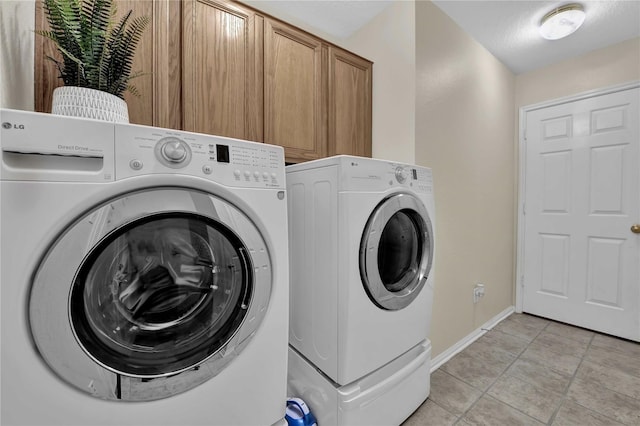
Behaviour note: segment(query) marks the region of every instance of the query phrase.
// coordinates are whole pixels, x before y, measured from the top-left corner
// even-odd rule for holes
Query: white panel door
[[[639,109],[640,89],[635,88],[526,112],[524,191],[523,311],[629,339],[640,341],[640,234],[632,232],[633,224],[640,224],[640,188]]]

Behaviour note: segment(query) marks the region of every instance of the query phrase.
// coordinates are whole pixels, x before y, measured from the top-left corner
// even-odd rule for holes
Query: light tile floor
[[[491,426],[540,425],[565,425],[588,426],[611,425],[640,425],[640,344],[526,314],[512,314],[433,373],[431,377],[431,392],[429,398],[402,426],[486,425]]]

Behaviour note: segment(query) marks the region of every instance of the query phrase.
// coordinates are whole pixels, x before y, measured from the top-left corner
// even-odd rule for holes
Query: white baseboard
[[[432,373],[445,363],[474,342],[492,328],[513,313],[515,310],[514,306],[511,306],[500,313],[469,334],[452,346],[432,359],[431,371]]]

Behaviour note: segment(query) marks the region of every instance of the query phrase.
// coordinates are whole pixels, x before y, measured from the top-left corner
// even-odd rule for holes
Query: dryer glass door
[[[425,207],[418,199],[408,194],[396,194],[382,201],[376,208],[370,217],[362,237],[360,252],[360,271],[364,286],[371,300],[382,309],[397,310],[406,307],[417,297],[428,277],[433,257],[433,244],[432,225]]]

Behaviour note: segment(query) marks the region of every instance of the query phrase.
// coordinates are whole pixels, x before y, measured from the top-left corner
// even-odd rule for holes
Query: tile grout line
[[[568,396],[569,389],[577,377],[580,367],[586,359],[589,349],[590,349],[595,338],[599,333],[593,330],[587,330],[593,333],[584,352],[580,357],[580,360],[567,385],[562,395],[561,401],[557,408],[555,409],[546,425],[552,425],[564,403],[568,400],[578,405],[586,410],[591,411],[605,418],[620,424],[618,420],[614,419],[607,415],[598,411],[585,407],[577,402],[572,400]],[[516,362],[529,347],[545,330],[552,334],[565,338],[571,338],[554,333],[548,330],[549,325],[556,323],[563,324],[571,326],[571,325],[547,319],[547,324],[538,332],[534,338],[518,356]],[[505,402],[499,401],[537,421],[540,421]],[[506,374],[506,369],[499,377],[499,378]],[[552,368],[548,367],[551,371],[557,371]],[[490,386],[493,386],[494,381]]]
[[[590,350],[595,346],[593,345],[599,333],[594,330],[590,330],[592,333],[584,351],[581,356],[573,373],[569,376],[569,380],[563,392],[558,392],[560,401],[558,405],[551,414],[547,422],[545,423],[506,402],[491,395],[489,392],[498,381],[507,376],[517,378],[516,376],[510,376],[507,372],[517,361],[522,360],[522,356],[540,336],[545,331],[565,339],[575,340],[574,338],[565,336],[561,333],[555,333],[549,330],[550,325],[556,323],[572,326],[571,325],[551,320],[544,318],[540,318],[546,321],[543,327],[539,329],[522,350],[517,353],[515,357],[497,376],[484,390],[479,389],[467,381],[443,369],[443,373],[463,383],[471,388],[481,392],[479,396],[474,400],[468,408],[459,415],[451,413],[454,416],[453,425],[461,425],[464,421],[466,425],[466,418],[470,411],[474,409],[482,398],[486,396],[508,407],[540,424],[552,425],[556,421],[560,411],[567,401],[568,401],[580,407],[588,412],[594,413],[617,424],[620,423],[615,419],[599,411],[586,407],[569,397],[569,392],[571,387],[578,378],[579,371],[587,359]],[[524,334],[516,334],[494,329],[499,323],[490,329],[482,329],[486,333],[490,331],[504,335],[523,339]],[[448,409],[432,400],[435,405],[449,413]],[[496,346],[496,348],[503,352],[513,354],[515,353]],[[513,320],[520,325],[527,326],[517,320]],[[553,368],[546,366],[545,367],[552,371],[558,371]],[[537,387],[536,385],[525,380],[523,381]],[[477,360],[483,360],[472,355]],[[508,317],[499,322],[506,321]],[[618,393],[615,389],[613,392]]]
[[[544,331],[545,331],[551,322],[551,321],[545,319],[547,322],[544,327],[541,328],[538,332],[522,351],[518,355],[514,361],[494,382],[491,386],[498,380],[505,375],[508,369],[517,361],[521,359],[522,354],[524,354],[527,350],[540,335]],[[519,412],[539,423],[543,425],[543,422],[534,417],[511,405],[503,401],[499,400],[502,403]]]
[[[595,339],[600,333],[594,330],[584,329],[593,333],[583,354],[580,358],[580,361],[570,379],[565,391],[563,393],[561,403],[552,415],[547,425],[551,425],[557,416],[558,413],[566,401],[568,400],[584,409],[595,413],[618,424],[622,424],[623,423],[599,411],[584,406],[576,401],[569,398],[568,394],[571,386],[574,382],[582,365],[586,360],[589,351],[592,347]],[[617,391],[610,389],[613,392],[618,393]],[[565,324],[571,326],[571,324]]]
[[[562,402],[563,403],[568,399],[575,404],[581,407],[586,410],[591,411],[598,414],[598,415],[617,423],[618,424],[627,424],[612,417],[594,409],[586,407],[576,401],[569,399],[568,395],[569,389],[572,384],[577,376],[579,370],[583,363],[586,359],[588,353],[592,346],[596,336],[601,334],[593,330],[593,335],[589,342],[588,346],[583,355],[574,374],[571,378],[570,382],[564,395]],[[621,393],[617,392],[616,390],[605,387],[605,388],[614,393],[628,397],[628,395]],[[554,415],[554,419],[557,414],[558,409]]]
[[[520,357],[529,347],[538,336],[546,329],[550,322],[548,322],[545,326],[539,330],[523,350],[518,353],[514,359],[490,384],[470,406],[470,407],[461,414],[454,425],[458,424],[463,421],[469,411],[471,411],[482,398],[486,395],[530,418],[542,424],[539,420],[511,405],[488,394],[488,392],[499,379],[505,375],[508,370]],[[469,383],[445,371],[442,372],[450,375],[475,389],[479,390]],[[516,335],[496,330],[496,332],[502,333],[511,336],[521,338],[521,335]],[[505,320],[509,318],[508,316]]]
[[[580,356],[580,360],[573,373],[570,377],[569,381],[565,389],[561,394],[561,402],[551,415],[549,421],[545,424],[552,425],[558,413],[566,400],[569,400],[580,406],[587,410],[595,412],[599,415],[616,422],[616,420],[601,413],[583,406],[572,400],[568,396],[569,389],[577,376],[580,367],[585,359],[595,337],[598,333],[592,330],[587,330],[592,332],[592,336],[590,338],[584,353]],[[542,332],[546,331],[551,334],[567,339],[575,340],[569,337],[560,335],[548,330],[549,325],[556,323],[572,326],[572,325],[547,319],[548,322],[530,343],[527,348],[533,343],[535,339],[539,337]],[[552,371],[561,372],[550,367],[547,367]],[[526,350],[526,348],[518,357],[518,359]],[[553,348],[549,348],[552,352]],[[512,407],[512,408],[516,409],[518,408]]]
[[[579,362],[566,387],[564,392],[563,392],[561,401],[557,408],[553,412],[547,425],[552,425],[558,413],[568,399],[571,401],[568,396],[569,391],[571,387],[586,356],[590,348],[595,337],[595,331],[590,339],[588,344],[584,352],[581,357]]]

